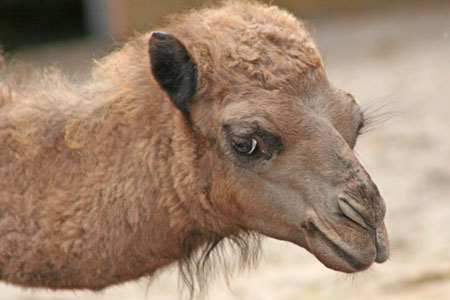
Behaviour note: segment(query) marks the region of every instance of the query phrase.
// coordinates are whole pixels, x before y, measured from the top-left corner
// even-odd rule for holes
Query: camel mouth
[[[355,272],[362,271],[366,269],[371,265],[373,261],[368,263],[363,263],[359,261],[349,253],[346,251],[332,240],[324,233],[313,223],[310,224],[310,229],[315,232],[318,237],[323,240],[328,247],[330,249],[340,258],[347,262],[352,268]]]
[[[377,258],[375,244],[372,252],[365,255],[358,255],[358,257],[350,253],[330,238],[314,223],[311,220],[308,224],[302,227],[307,231],[308,248],[307,249],[326,266],[334,270],[346,273],[353,273],[363,271],[370,267]]]

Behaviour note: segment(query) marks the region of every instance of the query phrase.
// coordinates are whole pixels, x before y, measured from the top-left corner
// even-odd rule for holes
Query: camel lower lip
[[[350,273],[361,271],[367,269],[372,263],[366,264],[360,262],[347,252],[340,247],[334,242],[325,235],[314,223],[310,222],[308,227],[308,231],[317,235],[317,238],[321,239],[336,255],[348,263],[352,270],[345,269],[345,270],[341,269],[337,269],[339,271]],[[328,264],[324,262],[327,266],[336,269]]]

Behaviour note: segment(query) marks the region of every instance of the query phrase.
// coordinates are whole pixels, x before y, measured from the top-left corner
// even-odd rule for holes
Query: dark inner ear
[[[154,32],[151,37],[149,43],[149,53],[151,61],[151,70],[154,77],[160,85],[167,93],[175,106],[185,113],[189,113],[189,108],[193,100],[195,94],[197,81],[197,73],[196,66],[183,44],[174,37],[166,33],[160,32]]]

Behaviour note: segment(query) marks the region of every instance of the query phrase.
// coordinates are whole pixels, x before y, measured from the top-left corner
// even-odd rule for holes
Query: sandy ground
[[[270,239],[264,241],[264,254],[258,268],[231,276],[229,287],[220,279],[213,281],[205,299],[287,300],[294,299],[450,299],[450,33],[450,7],[449,3],[437,9],[428,7],[386,10],[362,16],[314,21],[316,39],[323,54],[330,79],[339,87],[351,91],[364,107],[376,103],[386,103],[385,111],[397,111],[396,117],[360,139],[356,152],[378,185],[387,203],[387,222],[392,248],[391,260],[381,265],[376,265],[364,273],[355,275],[342,275],[327,269],[305,250],[291,244]],[[26,290],[0,283],[0,300],[87,299],[93,300],[110,299],[180,299],[176,270],[172,268],[164,272],[150,284],[148,280],[112,287],[100,293],[84,292],[51,292],[39,290]],[[51,51],[58,50],[62,67],[75,65],[74,71],[80,76],[84,70],[78,66],[87,62],[94,47],[89,43],[69,44],[22,53],[23,57],[34,60],[38,65],[55,58]]]

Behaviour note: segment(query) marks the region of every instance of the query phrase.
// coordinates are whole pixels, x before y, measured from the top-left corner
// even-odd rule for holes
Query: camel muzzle
[[[341,192],[338,197],[338,205],[342,213],[348,218],[361,227],[367,230],[372,234],[374,243],[376,247],[376,255],[375,262],[381,263],[387,260],[389,256],[389,247],[386,227],[383,221],[385,213],[385,206],[383,198],[379,196],[372,202],[377,204],[372,206],[374,207],[367,208],[363,205],[359,204],[358,201],[347,192]]]

